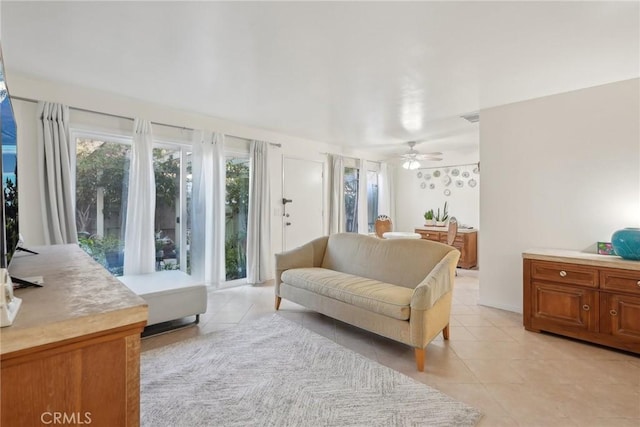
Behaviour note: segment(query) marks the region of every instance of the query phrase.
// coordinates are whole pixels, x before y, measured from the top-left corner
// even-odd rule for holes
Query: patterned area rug
[[[478,411],[400,373],[381,365],[275,314],[270,318],[194,338],[143,353],[141,369],[141,421],[143,426],[434,426],[474,426],[481,416]]]

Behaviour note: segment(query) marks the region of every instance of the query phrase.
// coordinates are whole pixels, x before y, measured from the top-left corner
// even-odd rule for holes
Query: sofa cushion
[[[417,240],[405,239],[383,239],[352,233],[340,233],[329,236],[323,260],[320,267],[410,288],[414,288],[426,277],[448,252],[456,249],[452,247],[441,243],[421,239]]]
[[[285,271],[282,275],[282,281],[292,286],[308,290],[324,296],[338,300],[355,306],[400,320],[408,320],[410,316],[410,301],[413,293],[412,289],[358,276],[322,268],[298,268]]]

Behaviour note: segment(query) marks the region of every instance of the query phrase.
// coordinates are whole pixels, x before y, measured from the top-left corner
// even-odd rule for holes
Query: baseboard
[[[480,298],[477,303],[478,305],[487,306],[485,307],[495,308],[503,310],[517,313],[522,314],[523,310],[521,306],[514,306],[499,304],[491,303],[484,301]]]

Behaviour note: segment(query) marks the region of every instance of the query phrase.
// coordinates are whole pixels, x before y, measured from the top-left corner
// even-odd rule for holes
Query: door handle
[[[292,201],[292,199],[287,199],[283,197],[282,200],[282,204],[285,205],[288,203],[291,203]]]
[[[289,222],[286,222],[285,225],[287,226],[289,226],[293,223]]]

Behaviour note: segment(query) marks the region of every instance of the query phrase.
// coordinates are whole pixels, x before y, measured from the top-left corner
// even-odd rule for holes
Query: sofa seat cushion
[[[282,281],[294,287],[300,288],[374,312],[401,320],[408,320],[410,316],[410,301],[414,290],[412,289],[362,277],[322,268],[297,268],[284,271],[282,275]]]

